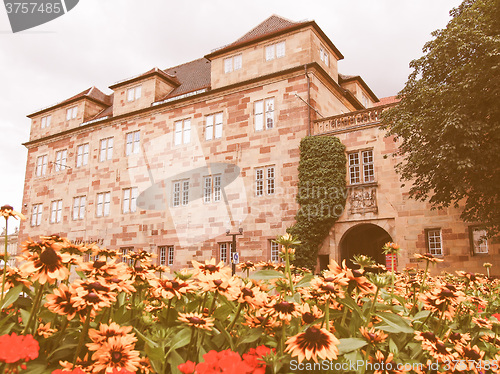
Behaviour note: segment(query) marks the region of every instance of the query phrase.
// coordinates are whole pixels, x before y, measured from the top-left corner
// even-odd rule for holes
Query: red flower
[[[14,332],[10,335],[6,335],[0,336],[0,362],[7,363],[17,363],[26,362],[37,358],[39,353],[39,343],[30,335],[23,336],[23,335],[18,336]]]
[[[83,370],[79,368],[76,368],[70,371],[65,369],[58,369],[53,371],[52,374],[86,374]]]
[[[496,313],[491,315],[496,318],[496,319],[500,321],[500,313]]]
[[[263,345],[256,348],[257,349],[251,348],[247,354],[243,354],[243,359],[246,364],[252,368],[251,373],[258,374],[265,374],[266,368],[265,362],[261,359],[268,354],[273,350]]]
[[[178,365],[178,369],[184,374],[190,374],[194,373],[196,364],[193,362],[188,360],[187,362],[182,364]]]

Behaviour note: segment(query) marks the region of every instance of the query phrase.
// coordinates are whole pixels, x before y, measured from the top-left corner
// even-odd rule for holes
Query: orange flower
[[[27,261],[20,266],[21,272],[31,275],[32,282],[38,280],[41,285],[47,283],[52,284],[57,280],[63,280],[67,279],[69,275],[69,269],[64,265],[71,260],[71,256],[67,254],[63,254],[56,252],[52,246],[41,245],[42,250],[41,253],[36,252],[29,254],[24,254],[23,259]]]
[[[297,356],[300,364],[305,359],[309,360],[312,359],[316,362],[318,362],[318,357],[330,360],[336,360],[339,353],[337,346],[340,342],[332,333],[323,328],[318,328],[313,326],[308,328],[305,332],[301,333],[289,338],[286,342],[287,347],[284,351],[291,354],[292,357]]]
[[[240,288],[240,293],[238,298],[238,302],[249,306],[253,308],[260,308],[264,306],[267,302],[268,294],[261,291],[259,287],[255,286],[250,282],[249,283]]]
[[[386,334],[381,330],[376,330],[373,326],[370,330],[364,327],[360,327],[360,331],[362,336],[370,343],[375,344],[384,342],[387,339],[388,335]]]
[[[25,220],[26,218],[22,213],[14,211],[12,206],[8,205],[3,205],[5,206],[0,207],[0,216],[3,216],[6,220],[10,217],[12,217],[17,220],[19,217],[21,220]]]
[[[425,253],[427,254],[414,254],[414,257],[418,259],[422,259],[428,262],[433,263],[443,262],[445,260],[436,257],[429,253]]]
[[[91,307],[95,312],[103,308],[109,307],[111,303],[116,301],[116,294],[110,291],[110,287],[90,279],[86,281],[80,280],[75,281],[74,284],[76,295],[74,298],[74,307],[80,307],[84,309]]]
[[[68,286],[64,284],[60,284],[59,287],[54,289],[52,294],[46,296],[47,301],[44,306],[54,313],[65,316],[68,320],[72,320],[76,314],[84,310],[84,307],[76,307],[74,306],[76,294],[74,288],[68,288]]]
[[[197,313],[179,313],[178,320],[185,323],[190,326],[210,331],[213,324],[214,319],[212,318],[206,317],[201,314]]]
[[[89,338],[94,342],[87,344],[90,350],[95,351],[105,342],[109,340],[109,338],[114,337],[118,337],[122,338],[130,344],[137,342],[137,338],[132,334],[130,334],[133,328],[132,326],[121,326],[114,322],[113,322],[108,325],[104,324],[100,324],[99,330],[93,329],[89,329],[88,334]]]
[[[324,313],[315,305],[312,306],[312,310],[309,305],[310,304],[305,303],[301,305],[300,305],[298,309],[302,314],[302,321],[306,324],[310,324],[323,317]]]
[[[42,338],[47,338],[54,334],[54,333],[58,331],[55,329],[51,329],[50,327],[51,323],[50,322],[46,324],[45,325],[41,323],[40,324],[38,327],[37,332],[38,335],[44,337]]]
[[[181,299],[185,295],[192,292],[194,289],[194,287],[191,280],[184,281],[176,278],[172,280],[166,279],[158,280],[156,279],[151,282],[153,287],[151,291],[154,297],[160,298],[164,298],[169,300],[173,298]]]
[[[94,364],[94,372],[112,373],[116,369],[124,369],[134,373],[137,371],[140,365],[140,361],[139,352],[133,349],[134,345],[129,343],[128,340],[118,336],[114,336],[109,338],[92,356],[92,359],[96,361]]]
[[[221,261],[216,266],[216,261],[213,257],[210,261],[205,260],[204,264],[194,260],[191,261],[194,267],[194,275],[197,276],[201,273],[207,276],[212,276],[216,279],[220,278],[222,274],[229,275],[231,274],[231,270],[229,267],[225,267],[224,263]]]
[[[291,322],[292,317],[298,317],[301,315],[298,304],[294,302],[288,302],[284,300],[275,299],[271,301],[271,302],[266,309],[266,312],[277,318],[278,320]]]

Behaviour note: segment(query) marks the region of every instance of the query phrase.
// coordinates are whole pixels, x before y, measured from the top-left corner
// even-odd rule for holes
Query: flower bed
[[[216,261],[192,262],[193,268],[170,274],[166,268],[152,265],[151,254],[144,251],[128,253],[126,263],[117,261],[119,253],[92,245],[75,245],[63,238],[52,236],[24,243],[21,267],[15,268],[5,267],[2,279],[3,296],[0,302],[0,372],[50,373],[285,373],[302,371],[359,373],[450,372],[475,373],[498,372],[500,324],[495,313],[499,313],[498,282],[483,276],[462,272],[435,277],[430,277],[427,270],[393,274],[383,272],[362,255],[356,259],[361,269],[355,270],[333,263],[320,276],[292,267],[294,238],[286,236],[277,239],[283,249],[283,264],[245,262],[240,264],[241,276],[231,276],[231,269]],[[387,253],[397,253],[398,246],[386,245]],[[428,265],[437,260],[426,254],[422,259]],[[92,255],[93,261],[83,261],[86,255]]]

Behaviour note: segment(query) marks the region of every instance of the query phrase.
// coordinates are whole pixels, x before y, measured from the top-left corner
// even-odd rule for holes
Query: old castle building
[[[21,225],[20,241],[54,232],[78,242],[96,242],[109,248],[126,250],[142,248],[157,253],[159,262],[177,269],[187,266],[191,259],[216,259],[229,262],[231,255],[231,237],[225,234],[243,232],[236,240],[241,260],[277,260],[278,246],[271,241],[292,225],[298,207],[296,201],[300,139],[308,135],[336,135],[346,147],[348,162],[348,197],[345,209],[320,250],[319,262],[323,267],[331,258],[339,261],[356,253],[366,253],[383,261],[379,248],[387,241],[396,241],[403,249],[398,268],[411,264],[413,253],[429,252],[444,258],[441,268],[450,271],[459,267],[482,272],[482,262],[494,262],[492,255],[498,253],[498,245],[480,240],[482,232],[458,220],[459,210],[430,211],[428,204],[409,200],[394,171],[395,159],[389,156],[398,146],[380,128],[380,112],[395,102],[391,99],[379,99],[359,76],[346,76],[339,73],[338,63],[344,57],[314,21],[292,22],[277,16],[272,16],[235,42],[214,51],[197,60],[167,69],[154,68],[142,74],[111,85],[112,94],[108,95],[93,87],[57,104],[28,115],[32,121],[25,181],[23,211],[30,218]]]

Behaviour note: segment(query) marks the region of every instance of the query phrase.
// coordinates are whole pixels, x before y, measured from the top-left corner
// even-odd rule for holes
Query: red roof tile
[[[401,100],[396,97],[398,96],[389,96],[391,97],[387,97],[381,98],[379,102],[373,104],[373,106],[379,106],[391,104],[396,103],[400,101]]]
[[[180,85],[167,95],[164,99],[173,97],[205,88],[209,88],[211,84],[211,65],[210,61],[204,58],[202,58],[190,62],[166,69],[165,72],[175,77],[180,83]]]
[[[282,29],[300,24],[305,22],[294,22],[286,19],[277,15],[273,15],[258,25],[233,43],[231,44],[237,44],[269,34],[282,30]]]

